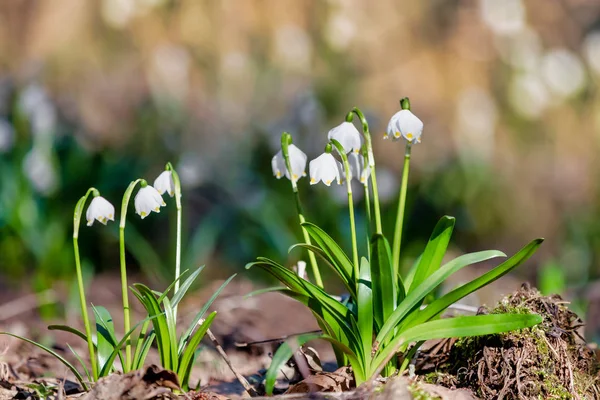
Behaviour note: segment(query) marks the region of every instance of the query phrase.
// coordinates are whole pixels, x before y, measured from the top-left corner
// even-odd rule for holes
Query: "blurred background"
[[[184,188],[184,269],[207,263],[203,279],[227,277],[261,254],[291,263],[303,255],[286,251],[300,237],[289,181],[273,179],[269,160],[278,150],[280,133],[286,129],[311,159],[322,153],[328,129],[339,124],[354,105],[365,111],[373,132],[386,232],[392,233],[404,145],[381,140],[390,116],[399,110],[398,99],[409,96],[413,111],[426,123],[422,143],[413,149],[404,248],[407,266],[420,252],[438,218],[446,214],[458,217],[453,244],[455,253],[493,248],[513,253],[536,236],[547,240],[528,267],[517,270],[515,280],[536,283],[546,292],[560,292],[575,301],[579,311],[595,316],[600,289],[594,284],[600,273],[600,94],[600,3],[596,0],[428,0],[424,1],[306,0],[7,0],[0,2],[0,288],[44,293],[59,284],[69,288],[73,280],[72,215],[76,201],[93,185],[119,209],[124,190],[132,180],[142,176],[152,182],[170,160],[179,172]],[[130,273],[161,285],[172,278],[174,203],[167,198],[168,208],[142,221],[130,210],[126,232]],[[349,247],[345,191],[309,185],[305,178],[299,184],[307,216]],[[118,225],[81,227],[80,244],[87,275],[118,273]],[[359,223],[365,218],[359,205]]]

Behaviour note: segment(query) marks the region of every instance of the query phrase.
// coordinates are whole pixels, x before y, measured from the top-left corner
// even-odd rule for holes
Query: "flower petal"
[[[347,154],[352,151],[356,152],[360,151],[362,144],[362,136],[355,126],[350,122],[343,122],[343,123],[331,129],[328,133],[328,139],[330,140],[334,139],[340,143],[344,149]]]

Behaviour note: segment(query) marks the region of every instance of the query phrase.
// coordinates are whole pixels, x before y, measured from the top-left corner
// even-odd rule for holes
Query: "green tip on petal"
[[[400,100],[400,105],[403,110],[409,110],[411,109],[410,102],[409,98],[407,97],[404,98]]]

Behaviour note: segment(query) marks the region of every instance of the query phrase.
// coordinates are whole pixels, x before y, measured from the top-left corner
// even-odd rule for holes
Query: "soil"
[[[595,354],[588,346],[580,333],[583,327],[581,319],[567,308],[567,303],[559,296],[542,296],[536,289],[524,284],[520,290],[506,297],[493,309],[480,308],[480,313],[539,313],[544,319],[542,323],[530,329],[496,335],[444,340],[422,352],[417,362],[417,369],[425,381],[451,388],[469,388],[483,399],[600,399],[599,363]]]
[[[434,343],[420,353],[413,375],[378,380],[369,386],[354,387],[351,371],[345,368],[336,369],[333,352],[327,343],[314,341],[284,369],[276,386],[280,398],[289,399],[314,398],[361,399],[365,398],[398,399],[469,399],[484,398],[598,398],[597,360],[578,335],[581,322],[558,297],[543,298],[536,290],[527,287],[506,298],[495,308],[481,312],[538,312],[546,317],[542,325],[527,332]],[[191,383],[199,382],[201,389],[182,394],[175,375],[160,368],[156,352],[151,352],[145,369],[127,374],[116,373],[99,381],[90,392],[83,392],[69,371],[53,357],[26,343],[0,335],[0,400],[18,398],[149,399],[153,398],[220,399],[249,397],[208,338],[192,372]],[[310,312],[297,302],[275,293],[266,293],[251,298],[244,295],[258,289],[249,281],[235,279],[222,293],[212,307],[219,315],[211,327],[213,332],[237,371],[260,393],[265,371],[277,346],[288,336],[318,329]],[[77,362],[65,344],[71,345],[79,354],[86,354],[85,343],[72,335],[44,329],[52,322],[40,320],[35,308],[4,319],[0,316],[0,330],[7,330],[45,343],[70,361]],[[116,326],[122,326],[119,311],[121,293],[108,289],[118,287],[118,277],[100,276],[90,290],[89,301],[107,307],[114,316]],[[181,327],[185,327],[198,309],[222,282],[215,282],[200,292],[189,295],[180,306]],[[141,318],[143,310],[132,302],[133,319]],[[56,290],[58,301],[67,302],[59,294],[67,291]],[[67,321],[76,326],[76,317]],[[309,372],[298,365],[305,364]],[[19,297],[12,293],[11,300]]]

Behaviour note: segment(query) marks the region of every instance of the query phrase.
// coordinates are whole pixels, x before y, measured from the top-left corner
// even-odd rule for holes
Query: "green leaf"
[[[181,380],[181,385],[183,389],[187,391],[189,387],[188,385],[191,368],[193,364],[195,352],[205,334],[209,328],[217,313],[216,311],[213,311],[198,328],[190,339],[182,353],[179,368],[177,371],[177,375]]]
[[[364,256],[361,260],[358,287],[358,299],[357,303],[358,311],[358,323],[363,350],[364,358],[364,365],[368,366],[370,364],[371,352],[373,341],[374,332],[373,329],[373,305],[372,290],[371,273],[369,261]]]
[[[465,266],[495,258],[505,256],[503,252],[493,250],[479,252],[466,254],[458,257],[442,266],[417,287],[409,293],[392,314],[385,322],[376,339],[376,343],[383,343],[386,338],[410,311],[415,309],[421,301],[448,277]]]
[[[444,311],[451,305],[468,295],[498,279],[508,273],[531,257],[537,250],[543,241],[541,238],[534,240],[525,246],[518,252],[514,255],[493,269],[470,282],[455,289],[428,305],[425,309],[415,314],[415,319],[407,322],[407,327],[414,326],[429,320],[437,316]]]
[[[366,376],[365,371],[368,366],[363,365],[358,356],[348,347],[334,338],[327,335],[323,335],[319,338],[328,341],[336,348],[340,350],[347,356],[351,366],[352,366],[357,386],[358,386],[366,380]]]
[[[123,346],[129,339],[132,333],[137,329],[139,325],[149,320],[152,320],[156,318],[156,316],[152,317],[148,317],[142,321],[138,323],[126,333],[120,341],[116,344],[114,349],[107,361],[104,367],[100,372],[99,376],[107,376],[110,372],[110,368],[114,362],[115,359],[120,352]]]
[[[97,348],[98,365],[100,370],[104,369],[105,364],[113,351],[117,342],[113,320],[109,312],[105,307],[91,305],[96,318]],[[121,365],[125,365],[123,361]],[[121,354],[119,353],[122,362]],[[109,371],[111,371],[112,365]]]
[[[93,382],[93,379],[88,368],[87,367],[77,352],[67,343],[67,346],[74,356],[78,361],[83,369],[88,379],[88,381]]]
[[[266,374],[265,385],[265,391],[268,396],[272,395],[278,372],[288,361],[299,348],[309,341],[319,338],[323,335],[315,333],[309,333],[292,337],[281,344],[273,356],[271,363]]]
[[[167,296],[163,301],[167,326],[169,335],[169,348],[171,352],[171,370],[177,370],[179,358],[178,357],[176,323],[174,311]]]
[[[371,240],[371,261],[370,263],[373,294],[373,300],[374,318],[378,326],[382,326],[392,313],[396,307],[397,295],[397,285],[393,270],[393,266],[391,262],[391,253],[389,244],[383,235],[379,234],[374,234]],[[401,297],[404,297],[402,289]]]
[[[317,244],[330,259],[331,263],[339,269],[341,274],[343,274],[348,277],[348,281],[353,281],[353,267],[352,263],[348,257],[340,247],[335,240],[334,240],[324,231],[315,224],[308,222],[304,222],[302,225]]]
[[[237,274],[234,274],[226,280],[213,294],[196,315],[193,321],[184,335],[180,339],[178,349],[178,354],[181,354],[186,342],[189,340],[195,327],[202,318],[208,309],[216,299],[221,292]]]
[[[158,301],[160,304],[163,300],[173,288],[177,282],[181,280],[183,277],[188,271],[189,270],[184,270],[179,276],[179,277],[172,281],[166,289],[162,292],[157,291],[153,290],[153,293],[158,296]],[[199,267],[202,268],[204,267]]]
[[[145,308],[149,317],[154,317],[152,321],[153,325],[162,366],[166,369],[172,369],[172,364],[170,344],[170,335],[165,315],[160,306],[154,293],[146,286],[139,283],[132,285],[138,290],[133,292]]]
[[[311,245],[304,243],[297,243],[289,248],[288,252],[290,252],[296,248],[304,248],[311,251],[322,259],[338,276],[341,280],[348,291],[355,300],[356,298],[356,289],[351,275],[347,275],[345,268],[340,266],[329,256],[319,247]]]
[[[417,287],[434,272],[439,268],[441,264],[449,243],[455,223],[455,217],[443,216],[436,225],[421,257],[410,287],[409,292],[413,290]]]
[[[391,341],[388,346],[380,349],[371,366],[373,371],[403,344],[411,342],[456,337],[467,337],[494,334],[526,328],[539,324],[543,320],[542,317],[536,314],[488,314],[490,315],[467,316],[442,319],[428,322],[418,325],[403,332]]]
[[[68,332],[74,334],[82,339],[86,342],[87,342],[87,337],[84,333],[77,329],[66,325],[58,325],[54,324],[56,325],[50,325],[46,328],[49,330],[58,330]]]
[[[64,358],[49,348],[41,344],[24,337],[14,334],[7,332],[0,332],[0,335],[6,335],[11,336],[24,341],[33,345],[45,351],[53,356],[57,359],[63,364],[71,371],[82,386],[83,390],[86,391],[90,389],[85,382],[82,376],[76,368]]]
[[[273,286],[275,287],[271,287],[260,289],[258,289],[247,294],[243,296],[244,299],[263,294],[268,293],[275,292],[279,292],[288,288],[285,286]]]
[[[197,270],[192,273],[182,284],[177,292],[176,292],[171,300],[172,307],[176,307],[187,292],[200,273],[204,268],[204,266],[200,266]]]

